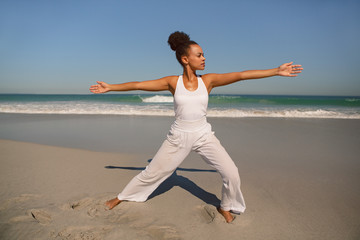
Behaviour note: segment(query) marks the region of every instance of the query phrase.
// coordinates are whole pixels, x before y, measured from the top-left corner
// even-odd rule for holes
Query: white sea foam
[[[55,103],[53,102],[48,104],[44,103],[8,104],[2,104],[0,107],[0,112],[7,113],[14,113],[37,114],[90,114],[97,115],[95,114],[104,115],[128,115],[163,116],[174,116],[173,109],[165,106],[154,105],[150,106],[129,105],[113,104],[106,104],[95,103],[97,104],[66,102],[68,103]]]
[[[45,114],[82,114],[115,115],[164,116],[174,116],[173,105],[171,104],[151,104],[133,105],[101,103],[77,102],[74,101],[70,102],[53,102],[13,103],[2,103],[0,106],[0,112],[5,113]],[[248,108],[239,109],[219,108],[210,108],[208,110],[208,117],[228,117],[235,118],[258,117],[285,118],[319,118],[342,119],[360,119],[360,112],[358,111],[339,109],[341,110],[334,109],[330,110],[320,109],[297,109],[291,108],[285,109],[265,108],[261,109],[257,108],[252,109]],[[169,100],[169,96],[165,99]]]
[[[348,98],[344,100],[347,102],[359,102],[360,100],[360,99],[352,98]]]
[[[173,98],[172,96],[168,96],[154,95],[156,96],[146,97],[141,98],[143,102],[150,103],[171,103],[173,102]]]
[[[283,118],[317,118],[340,119],[360,119],[360,113],[346,112],[341,112],[325,110],[320,109],[312,110],[302,110],[292,109],[294,110],[286,109],[281,110],[271,109],[265,110],[249,109],[245,109],[241,110],[237,109],[217,110],[213,110],[209,109],[207,116],[210,117],[230,117],[235,118],[258,117]]]

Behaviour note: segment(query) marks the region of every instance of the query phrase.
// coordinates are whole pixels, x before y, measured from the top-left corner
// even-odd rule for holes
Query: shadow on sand
[[[216,170],[193,169],[183,168],[177,168],[172,175],[168,178],[162,183],[160,185],[148,198],[148,200],[155,197],[168,191],[172,188],[176,186],[180,187],[187,191],[201,200],[206,203],[218,207],[220,204],[220,199],[217,198],[217,196],[204,190],[189,179],[183,176],[177,174],[177,171],[198,172],[216,172]],[[145,167],[130,167],[108,166],[104,168],[111,169],[134,170],[141,171],[145,169]],[[148,162],[152,161],[150,159]]]

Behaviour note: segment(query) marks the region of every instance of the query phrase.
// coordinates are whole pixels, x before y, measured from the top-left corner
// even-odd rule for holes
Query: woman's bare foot
[[[106,202],[105,204],[109,209],[110,210],[112,209],[120,203],[121,203],[121,200],[117,199],[119,198],[116,198],[112,199]]]
[[[217,210],[225,219],[227,223],[230,223],[235,219],[230,212],[231,211],[225,211],[219,207],[218,206]]]

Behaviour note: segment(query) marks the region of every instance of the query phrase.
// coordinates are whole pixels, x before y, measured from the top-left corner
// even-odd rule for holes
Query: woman
[[[213,74],[197,75],[196,70],[205,70],[205,58],[202,48],[195,42],[191,40],[188,35],[182,32],[174,32],[169,37],[168,42],[172,50],[176,51],[176,57],[183,68],[183,76],[169,76],[155,80],[139,82],[131,82],[120,84],[109,84],[98,81],[96,85],[91,86],[90,91],[94,93],[105,93],[111,91],[129,91],[133,90],[156,91],[168,90],[173,94],[174,98],[175,121],[172,125],[166,139],[146,169],[133,178],[117,197],[105,203],[111,210],[122,201],[132,201],[143,202],[167,178],[172,174],[190,152],[194,151],[200,154],[202,158],[219,172],[223,181],[221,205],[217,208],[228,223],[233,221],[234,217],[231,213],[239,214],[244,212],[246,207],[240,187],[240,179],[237,168],[232,160],[211,130],[211,126],[206,120],[206,114],[209,94],[213,88],[222,86],[248,79],[255,79],[276,76],[286,76],[293,77],[302,70],[301,65],[292,65],[292,63],[286,63],[277,68],[265,70],[254,70],[221,74]]]

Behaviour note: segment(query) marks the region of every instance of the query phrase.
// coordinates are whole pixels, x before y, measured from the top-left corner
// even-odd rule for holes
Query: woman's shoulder
[[[161,78],[166,81],[169,87],[170,92],[173,94],[175,93],[175,91],[179,77],[180,76],[174,75],[170,76],[168,76]]]
[[[209,83],[210,82],[220,74],[212,73],[206,73],[208,74],[200,75],[200,76],[205,83]]]
[[[177,75],[173,75],[171,76],[167,76],[162,78],[168,82],[168,83],[172,83],[177,82],[177,81],[179,78],[179,76]]]
[[[200,75],[200,77],[202,77],[204,79],[210,79],[219,75],[221,74],[213,73],[206,73],[208,74]]]

